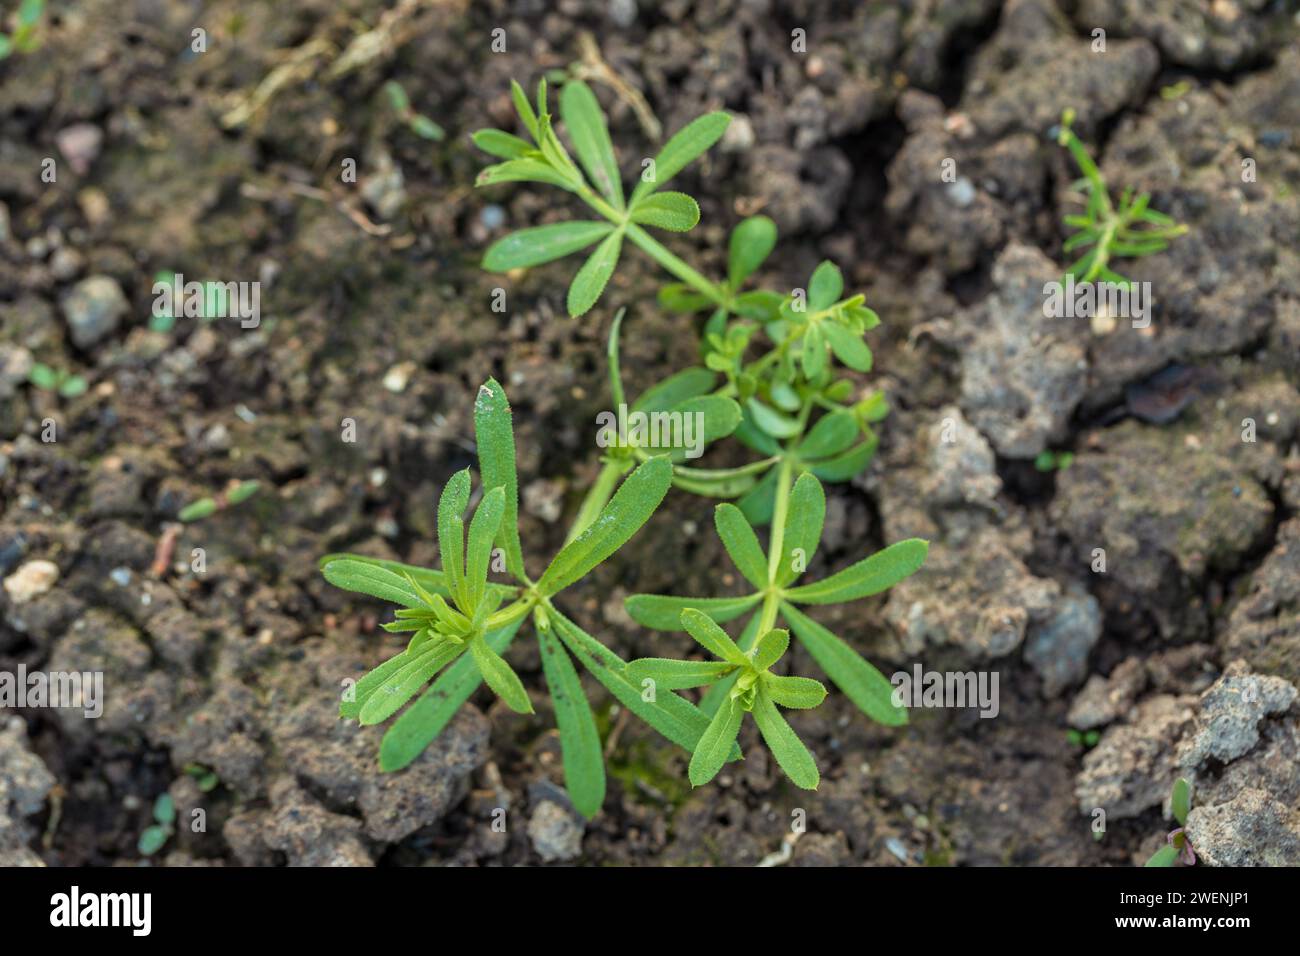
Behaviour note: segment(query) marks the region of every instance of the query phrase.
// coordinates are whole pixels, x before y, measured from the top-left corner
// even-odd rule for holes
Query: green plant
[[[194,779],[199,790],[205,793],[210,792],[218,786],[220,781],[216,772],[200,764],[190,763],[184,767],[184,772]]]
[[[44,0],[21,0],[15,19],[16,26],[12,34],[0,33],[0,61],[15,53],[30,53],[40,48],[40,41],[38,26],[44,11],[45,4]]]
[[[781,628],[766,631],[748,654],[742,650],[718,624],[701,612],[692,608],[681,611],[681,625],[702,647],[720,659],[718,663],[656,658],[634,660],[628,666],[627,675],[654,693],[659,688],[670,690],[729,684],[708,727],[694,749],[688,773],[692,785],[699,786],[712,780],[724,765],[737,738],[745,712],[751,713],[779,765],[797,786],[816,790],[820,777],[814,758],[777,710],[776,705],[801,709],[817,707],[827,695],[824,687],[813,679],[772,674],[769,669],[781,659],[789,645],[789,633]]]
[[[1071,728],[1066,731],[1067,741],[1073,745],[1083,747],[1089,749],[1096,745],[1100,739],[1100,732],[1094,728],[1086,731]]]
[[[1073,452],[1044,450],[1034,459],[1034,467],[1041,472],[1047,472],[1055,470],[1065,470],[1072,465],[1075,457]]]
[[[1171,867],[1177,864],[1194,865],[1196,861],[1195,852],[1185,831],[1186,820],[1191,807],[1191,790],[1189,782],[1181,777],[1175,781],[1171,794],[1170,803],[1171,813],[1179,826],[1167,835],[1167,845],[1161,848],[1145,863],[1145,867]]]
[[[213,280],[205,280],[200,283],[201,292],[195,294],[193,303],[179,297],[175,299],[169,311],[153,311],[147,327],[152,331],[166,333],[172,331],[178,318],[187,314],[187,309],[192,309],[188,314],[204,321],[211,321],[214,317],[225,314],[227,297],[226,288],[223,283]],[[154,277],[154,285],[172,286],[176,279],[176,273],[169,270],[159,270]]]
[[[725,501],[715,507],[715,529],[732,562],[753,589],[750,594],[719,598],[634,594],[625,601],[628,612],[637,622],[655,630],[680,630],[690,609],[719,625],[753,612],[736,643],[742,653],[754,653],[761,636],[770,633],[779,619],[790,629],[833,683],[865,714],[880,723],[895,726],[906,723],[906,710],[893,702],[893,687],[887,678],[836,635],[800,611],[797,605],[841,604],[880,593],[919,570],[928,552],[928,543],[919,539],[902,540],[828,577],[805,584],[796,584],[820,544],[825,512],[825,498],[821,484],[811,472],[804,472],[790,488],[790,465],[781,466],[777,499],[780,511],[774,517],[766,554],[753,528],[739,508]],[[716,714],[738,685],[737,673],[720,675],[700,704],[705,713]],[[686,628],[698,641],[700,635]]]
[[[178,515],[180,521],[188,523],[208,517],[220,510],[235,506],[249,499],[260,489],[260,482],[253,480],[240,482],[235,482],[225,491],[214,496],[201,498],[182,508]]]
[[[1117,257],[1136,258],[1163,251],[1172,239],[1187,232],[1188,227],[1149,207],[1150,193],[1134,195],[1132,188],[1125,188],[1117,205],[1113,202],[1108,188],[1095,162],[1071,128],[1075,115],[1073,109],[1065,109],[1057,137],[1058,143],[1069,150],[1083,176],[1074,186],[1086,195],[1085,212],[1064,216],[1064,223],[1077,230],[1065,240],[1063,251],[1067,253],[1090,246],[1087,252],[1067,267],[1066,273],[1083,282],[1099,280],[1126,287],[1130,280],[1110,269],[1110,262]]]
[[[65,398],[74,398],[82,395],[88,390],[88,384],[84,377],[61,369],[55,369],[43,363],[34,363],[28,373],[28,381],[34,386],[43,390],[52,391]]]
[[[165,792],[156,797],[152,812],[155,823],[146,828],[140,835],[137,846],[140,853],[144,856],[151,856],[159,851],[174,834],[175,812],[174,802],[169,794]]]
[[[430,141],[442,141],[445,137],[445,132],[439,125],[427,116],[416,112],[411,106],[409,98],[404,88],[395,81],[389,81],[384,84],[383,90],[391,106],[403,123],[417,136]]]
[[[690,782],[703,785],[729,760],[739,758],[738,733],[744,712],[752,713],[777,762],[799,787],[817,786],[817,765],[776,707],[817,706],[826,693],[816,680],[775,673],[790,636],[776,626],[778,614],[828,675],[868,716],[894,726],[907,721],[883,675],[795,605],[840,603],[878,593],[920,568],[927,542],[905,540],[820,581],[797,585],[820,541],[826,503],[821,481],[846,481],[867,468],[878,442],[871,427],[889,412],[882,392],[858,394],[855,382],[834,372],[837,362],[855,372],[870,371],[873,357],[862,336],[880,321],[861,295],[844,296],[842,273],[830,262],[820,264],[805,288],[785,293],[745,287],[776,246],[776,226],[763,216],[746,218],[730,234],[726,279],[711,282],[651,236],[643,226],[685,232],[699,222],[699,205],[686,194],[656,191],[721,137],[730,117],[715,112],[690,123],[665,144],[630,195],[625,195],[605,120],[589,88],[570,79],[560,93],[561,118],[579,161],[575,163],[553,127],[543,80],[534,107],[513,83],[514,103],[530,140],[499,130],[481,130],[473,141],[501,161],[483,172],[478,183],[539,182],[572,191],[603,217],[603,221],[570,221],[524,229],[491,245],[483,265],[494,272],[529,268],[599,244],[569,283],[568,312],[580,317],[598,303],[628,239],[675,278],[659,295],[660,304],[684,315],[704,311],[699,364],[677,371],[642,391],[628,409],[618,349],[625,311],[616,314],[608,336],[609,388],[620,422],[602,427],[603,465],[581,503],[563,548],[536,582],[526,574],[519,543],[513,433],[507,397],[493,380],[482,386],[474,409],[483,496],[471,521],[468,553],[461,538],[470,485],[468,471],[454,476],[443,494],[438,523],[441,572],[347,553],[322,558],[323,574],[334,585],[394,602],[402,608],[385,629],[415,634],[406,650],[347,687],[340,714],[371,724],[388,718],[432,678],[432,685],[392,723],[380,746],[380,769],[399,770],[417,757],[484,681],[515,711],[532,710],[522,684],[501,658],[525,618],[532,617],[560,733],[566,784],[577,809],[590,817],[604,801],[605,768],[596,721],[578,678],[575,660],[653,729],[692,753]],[[684,629],[722,659],[716,662],[646,659],[629,664],[561,612],[553,598],[621,547],[650,516],[671,487],[724,501],[714,510],[720,537],[754,591],[737,598],[637,595],[626,601],[631,616],[654,629]],[[686,464],[691,452],[732,436],[760,458],[728,469]],[[661,433],[623,428],[625,412],[655,420],[699,423],[694,447]],[[718,625],[754,610],[737,643]],[[699,706],[674,691],[707,686]],[[766,556],[753,528],[772,524]],[[510,574],[511,585],[488,580],[486,568]]]

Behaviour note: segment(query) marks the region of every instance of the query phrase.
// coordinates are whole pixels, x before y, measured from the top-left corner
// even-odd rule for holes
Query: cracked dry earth
[[[158,865],[585,864],[754,864],[781,847],[796,808],[808,818],[789,865],[1136,864],[1163,842],[1173,779],[1193,781],[1189,837],[1207,864],[1300,864],[1300,54],[1297,3],[1278,0],[941,0],[902,2],[405,2],[385,21],[378,2],[203,5],[94,0],[59,6],[41,53],[0,62],[0,669],[104,671],[104,713],[13,708],[0,715],[0,864],[131,864],[156,795],[169,791],[183,821],[202,808],[206,831],[181,830],[153,860]],[[713,785],[690,791],[684,754],[618,713],[592,684],[613,778],[603,813],[584,825],[567,806],[549,700],[535,693],[536,718],[518,718],[480,693],[407,772],[376,774],[377,729],[336,719],[337,687],[397,648],[376,626],[388,610],[327,587],[314,568],[319,555],[344,548],[431,565],[435,489],[472,459],[472,390],[489,374],[504,382],[516,409],[524,534],[535,555],[554,549],[595,470],[594,424],[605,401],[604,339],[615,304],[630,307],[624,363],[633,390],[694,358],[683,321],[654,308],[657,274],[630,255],[601,307],[578,323],[564,319],[565,263],[509,278],[506,316],[485,307],[500,279],[477,270],[482,249],[507,230],[560,217],[551,192],[519,186],[475,192],[472,129],[512,125],[507,87],[580,59],[585,32],[670,132],[707,108],[735,114],[726,138],[681,185],[702,200],[702,224],[674,247],[717,273],[726,233],[742,214],[775,218],[783,243],[762,277],[772,288],[794,288],[821,258],[834,258],[881,316],[872,384],[886,389],[893,409],[869,473],[828,490],[827,536],[815,574],[909,535],[933,541],[926,568],[881,599],[828,610],[821,619],[885,670],[993,670],[1000,676],[1000,713],[918,709],[905,729],[874,727],[840,696],[792,721],[822,765],[818,793],[794,792],[757,746]],[[1124,265],[1154,290],[1151,326],[1043,318],[1041,284],[1057,277],[1074,170],[1047,132],[1068,105],[1112,186],[1132,185],[1192,229],[1164,253]],[[728,593],[708,502],[675,493],[629,548],[569,601],[574,615],[626,656],[681,654],[684,637],[642,631],[621,609],[629,592]],[[169,333],[149,329],[150,286],[158,270],[264,283],[260,327],[182,319]],[[238,478],[262,483],[253,500],[184,527],[154,568],[178,509]],[[650,145],[629,103],[597,82],[627,176]],[[398,123],[380,91],[393,78],[449,135],[429,144]],[[68,400],[26,384],[33,361],[82,374],[89,390]],[[387,44],[349,60],[357,23],[388,24]],[[511,660],[533,689],[542,686],[537,650],[521,642]],[[1032,463],[1043,450],[1074,452],[1070,468],[1042,473]],[[359,184],[341,187],[335,170],[356,158]],[[193,27],[208,29],[208,52],[187,52]],[[338,441],[342,418],[358,423],[357,443]],[[508,52],[489,52],[493,28],[507,30]],[[1098,733],[1094,747],[1069,742],[1069,729]],[[45,157],[59,162],[55,184],[38,176]],[[794,28],[806,29],[807,53],[790,52]],[[202,547],[208,570],[195,574],[187,557]]]

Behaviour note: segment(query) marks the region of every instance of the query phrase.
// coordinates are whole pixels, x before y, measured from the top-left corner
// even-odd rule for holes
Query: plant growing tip
[[[1174,782],[1170,799],[1170,813],[1179,826],[1168,834],[1166,845],[1160,848],[1143,866],[1148,867],[1171,867],[1177,865],[1194,865],[1197,860],[1195,851],[1185,830],[1188,815],[1191,808],[1191,786],[1186,778],[1180,777]]]
[[[495,242],[483,256],[483,268],[497,272],[539,265],[597,245],[573,277],[566,302],[570,317],[581,317],[597,303],[618,266],[625,239],[659,262],[672,261],[689,271],[688,280],[708,295],[718,295],[718,289],[671,254],[641,227],[687,232],[700,221],[698,202],[684,193],[656,191],[718,141],[731,118],[722,112],[700,117],[678,132],[649,163],[629,199],[625,198],[620,170],[604,115],[592,90],[579,79],[565,81],[560,95],[560,115],[579,162],[575,162],[555,131],[548,105],[546,80],[539,82],[535,110],[519,85],[512,82],[512,98],[528,139],[490,128],[473,133],[473,141],[481,150],[503,161],[481,171],[476,185],[484,186],[507,182],[536,182],[555,186],[578,195],[601,219],[568,221],[521,230]]]

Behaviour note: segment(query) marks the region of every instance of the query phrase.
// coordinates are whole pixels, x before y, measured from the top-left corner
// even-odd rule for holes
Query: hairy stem
[[[705,296],[716,305],[726,307],[728,297],[724,290],[716,283],[712,282],[669,250],[637,225],[633,223],[628,223],[626,233],[627,238],[645,252],[662,267],[677,278]]]

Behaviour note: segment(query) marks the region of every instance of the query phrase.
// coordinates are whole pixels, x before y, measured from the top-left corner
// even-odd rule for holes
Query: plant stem
[[[756,635],[761,636],[775,625],[779,594],[776,584],[784,542],[784,525],[787,517],[793,473],[793,463],[789,457],[783,457],[779,466],[768,553],[768,588],[765,593],[760,624]]]
[[[709,280],[688,264],[670,251],[636,224],[629,222],[626,229],[626,237],[638,246],[667,271],[705,296],[718,306],[727,307],[727,295],[717,284]]]
[[[597,477],[585,496],[577,516],[565,539],[566,545],[577,537],[591,525],[612,496],[621,478],[631,463],[627,461],[611,460],[606,459]]]

